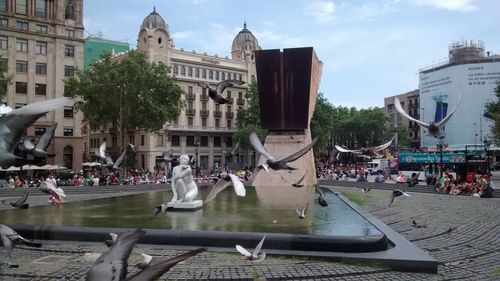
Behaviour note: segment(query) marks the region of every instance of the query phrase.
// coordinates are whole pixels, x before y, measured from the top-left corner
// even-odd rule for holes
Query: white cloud
[[[381,2],[373,2],[367,3],[357,7],[352,7],[353,18],[359,20],[372,20],[378,17],[384,16],[397,11],[396,5],[394,5],[398,3],[395,1],[385,1]]]
[[[181,31],[173,33],[172,37],[175,39],[186,39],[194,37],[196,34],[196,32],[190,31]]]
[[[476,9],[476,7],[473,3],[477,0],[411,0],[415,5],[424,6],[431,6],[436,8],[449,10],[454,11],[460,11],[464,12],[471,11]]]
[[[316,22],[321,23],[326,23],[331,21],[334,19],[334,15],[336,8],[335,4],[333,2],[325,1],[316,1],[314,2],[310,2],[305,6],[305,10],[306,14],[311,16],[315,18]]]

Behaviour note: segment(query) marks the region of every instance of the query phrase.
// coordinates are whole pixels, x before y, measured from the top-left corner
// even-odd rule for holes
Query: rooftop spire
[[[247,23],[246,25],[246,20],[244,23],[244,29],[246,29]]]

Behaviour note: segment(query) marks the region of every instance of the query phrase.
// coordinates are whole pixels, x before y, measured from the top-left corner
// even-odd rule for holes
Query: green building
[[[129,44],[125,42],[113,41],[95,37],[89,37],[85,39],[84,48],[84,70],[89,70],[90,64],[100,59],[101,55],[106,52],[112,53],[116,53],[125,52],[129,51]]]

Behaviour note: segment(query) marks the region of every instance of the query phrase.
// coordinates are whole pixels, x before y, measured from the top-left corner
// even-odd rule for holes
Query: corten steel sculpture
[[[322,63],[317,57],[312,47],[286,49],[282,52],[278,49],[256,51],[256,64],[261,120],[261,128],[269,130],[263,147],[277,158],[288,155],[311,143],[311,137],[309,125],[314,112],[316,100],[322,69]],[[299,170],[297,175],[292,175],[285,171],[278,171],[270,173],[257,172],[253,182],[253,186],[284,186],[280,176],[295,177],[301,177],[306,171],[307,175],[303,182],[304,185],[312,186],[317,183],[314,165],[314,157],[311,150],[292,164]],[[258,164],[264,163],[266,159],[261,156]]]

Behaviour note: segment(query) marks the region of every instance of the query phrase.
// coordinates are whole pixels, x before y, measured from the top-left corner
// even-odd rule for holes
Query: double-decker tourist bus
[[[425,171],[427,169],[435,175],[439,175],[440,171],[439,168],[442,164],[445,170],[453,175],[456,180],[458,175],[462,179],[466,173],[466,156],[465,152],[456,152],[450,153],[446,152],[428,153],[400,152],[398,160],[398,171],[407,177],[410,178],[413,173],[419,173],[419,181],[426,181]]]

